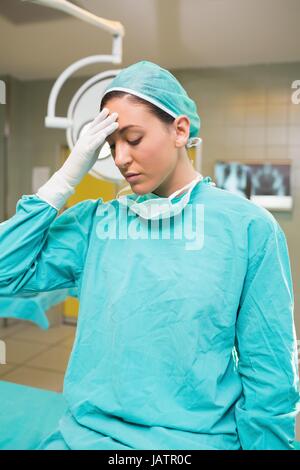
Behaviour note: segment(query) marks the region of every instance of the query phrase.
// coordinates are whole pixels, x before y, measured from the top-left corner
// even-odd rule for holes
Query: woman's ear
[[[179,148],[183,147],[187,144],[189,136],[190,130],[190,122],[189,118],[185,115],[181,115],[176,118],[174,122],[176,136],[175,137],[175,146]]]

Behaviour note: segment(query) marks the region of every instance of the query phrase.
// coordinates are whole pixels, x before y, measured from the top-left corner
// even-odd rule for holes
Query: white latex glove
[[[119,123],[115,122],[118,116],[117,112],[109,115],[109,110],[105,107],[90,124],[86,128],[79,138],[67,159],[61,168],[42,186],[38,190],[36,194],[39,198],[45,201],[58,210],[62,208],[71,194],[75,192],[75,187],[81,180],[84,176],[94,165],[97,160],[101,147],[103,146],[108,135],[112,134],[118,127]]]

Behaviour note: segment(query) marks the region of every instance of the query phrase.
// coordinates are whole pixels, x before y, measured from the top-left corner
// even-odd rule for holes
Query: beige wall
[[[273,213],[286,233],[289,247],[293,274],[296,308],[295,313],[298,336],[300,338],[300,252],[298,231],[300,227],[299,209],[300,205],[300,106],[291,103],[291,84],[293,80],[300,79],[300,63],[293,64],[240,67],[173,71],[196,102],[202,122],[201,135],[203,139],[203,163],[202,174],[213,176],[214,164],[217,159],[293,159],[292,187],[294,203],[293,212]],[[8,152],[7,211],[9,217],[14,213],[17,200],[24,194],[31,194],[31,170],[34,165],[49,165],[53,173],[59,165],[59,146],[67,143],[64,130],[46,129],[44,123],[48,99],[52,84],[52,80],[20,81],[9,78],[10,96],[9,109],[11,117],[11,125]],[[86,79],[71,79],[64,87],[59,101],[58,114],[65,116],[68,103],[73,94]]]

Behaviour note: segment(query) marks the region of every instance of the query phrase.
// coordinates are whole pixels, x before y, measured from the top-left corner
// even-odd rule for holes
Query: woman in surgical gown
[[[47,449],[293,449],[299,396],[296,341],[293,314],[293,292],[288,250],[283,231],[269,212],[242,197],[217,188],[208,177],[204,178],[195,172],[188,158],[186,147],[199,132],[200,122],[194,103],[173,75],[155,64],[143,60],[121,71],[108,87],[102,99],[100,122],[109,113],[111,118],[106,136],[117,166],[130,184],[133,194],[119,197],[106,203],[100,199],[84,201],[57,215],[82,175],[82,162],[91,156],[90,140],[82,138],[76,149],[78,159],[68,159],[70,164],[62,174],[59,170],[35,195],[24,195],[18,202],[15,215],[0,226],[0,296],[76,287],[79,293],[80,307],[76,336],[65,377],[63,392],[69,408],[61,418],[55,431],[38,448]],[[95,161],[90,159],[83,172]]]

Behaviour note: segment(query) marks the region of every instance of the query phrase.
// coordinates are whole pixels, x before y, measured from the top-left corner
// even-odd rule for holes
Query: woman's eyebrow
[[[117,129],[117,132],[122,133],[129,128],[134,127],[141,127],[143,126],[135,125],[128,125],[120,129]]]
[[[141,127],[143,126],[135,125],[127,125],[120,129],[116,129],[116,132],[121,133],[125,132],[128,128],[135,127],[143,128]],[[109,142],[108,138],[107,141]]]

